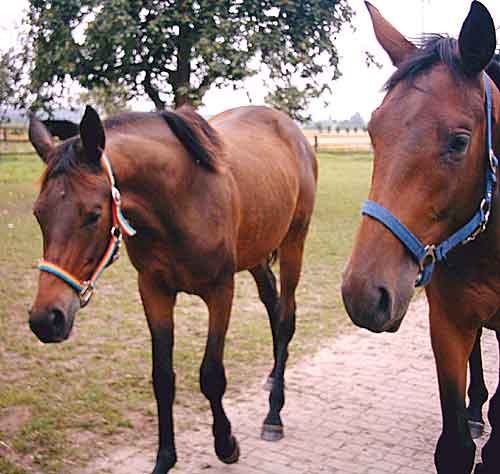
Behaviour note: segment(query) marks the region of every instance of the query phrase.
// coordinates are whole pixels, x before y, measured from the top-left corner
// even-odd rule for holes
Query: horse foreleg
[[[175,395],[175,375],[172,364],[172,355],[174,339],[173,310],[175,303],[175,295],[158,286],[154,280],[145,274],[139,274],[139,288],[151,335],[152,343],[153,368],[152,373],[154,391],[157,403],[159,423],[159,445],[156,462],[153,474],[166,474],[176,463],[177,459],[174,438],[174,433],[172,407]]]
[[[498,474],[500,467],[500,369],[499,371],[499,382],[495,393],[490,401],[488,413],[488,419],[492,428],[492,432],[488,441],[482,451],[482,456],[483,464],[476,469],[476,473],[485,474]],[[500,350],[500,332],[496,333]]]
[[[293,238],[289,235],[280,248],[280,288],[279,319],[277,329],[276,359],[273,382],[269,398],[269,411],[264,421],[261,435],[262,439],[269,441],[277,441],[283,438],[284,434],[283,425],[280,414],[285,402],[284,388],[285,384],[284,376],[286,364],[288,357],[288,346],[294,335],[296,314],[295,291],[299,281],[305,235]]]
[[[239,461],[239,447],[236,439],[232,434],[230,422],[223,408],[222,401],[226,388],[227,383],[223,361],[224,344],[229,322],[234,290],[234,278],[232,274],[227,280],[212,287],[202,297],[207,305],[209,313],[209,327],[205,352],[200,371],[200,389],[210,403],[213,416],[213,432],[216,456],[223,462],[229,464]]]
[[[277,351],[277,336],[279,316],[278,296],[276,286],[276,279],[267,261],[249,271],[251,273],[256,283],[261,301],[263,302],[267,310],[272,336],[273,346],[274,364],[267,381],[265,385],[265,389],[271,390],[273,383],[276,365]]]
[[[474,464],[475,445],[471,437],[466,415],[465,402],[465,396],[467,364],[476,336],[476,329],[463,327],[458,320],[454,320],[438,308],[434,308],[430,299],[431,314],[430,319],[432,345],[435,357],[439,384],[443,424],[442,432],[435,451],[435,463],[438,474],[470,474]]]
[[[479,438],[483,434],[484,428],[484,421],[482,413],[483,406],[488,399],[488,392],[484,381],[481,348],[481,343],[482,329],[479,329],[469,361],[470,379],[468,392],[469,402],[467,409],[467,415],[471,434],[473,439]]]

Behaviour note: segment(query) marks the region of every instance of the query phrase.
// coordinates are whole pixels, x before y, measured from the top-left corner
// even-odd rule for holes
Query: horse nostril
[[[390,313],[390,296],[388,290],[384,287],[379,287],[380,297],[378,307],[379,311],[383,314],[386,315]]]
[[[65,318],[64,314],[61,310],[57,309],[54,309],[51,313],[50,317],[50,321],[56,333],[58,333],[62,332],[65,327]]]

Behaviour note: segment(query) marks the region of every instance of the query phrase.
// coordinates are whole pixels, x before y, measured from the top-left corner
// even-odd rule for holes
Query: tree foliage
[[[80,102],[83,104],[88,104],[93,106],[101,115],[108,116],[128,110],[128,105],[129,95],[126,89],[123,85],[118,85],[113,83],[106,87],[97,86],[90,90],[80,94]]]
[[[311,98],[317,97],[317,92],[315,88],[308,88],[300,89],[297,87],[290,84],[283,87],[278,86],[265,97],[265,102],[271,106],[286,113],[299,122],[307,122],[311,120],[310,114],[304,112]]]
[[[147,94],[158,110],[173,102],[178,106],[186,102],[198,105],[209,87],[231,84],[238,86],[244,78],[257,72],[256,63],[264,64],[275,87],[272,96],[281,97],[288,91],[295,96],[300,89],[290,81],[299,79],[307,84],[301,106],[311,97],[319,95],[339,75],[338,54],[334,44],[336,36],[343,24],[351,22],[352,12],[347,0],[30,0],[26,22],[29,35],[24,54],[25,62],[31,65],[30,90],[40,98],[49,100],[54,96],[55,86],[72,77],[89,90],[96,87],[107,88],[113,83],[126,88],[131,97]]]
[[[16,77],[16,74],[14,64],[14,59],[11,51],[0,53],[0,112],[12,103],[13,98],[15,91],[14,85]]]

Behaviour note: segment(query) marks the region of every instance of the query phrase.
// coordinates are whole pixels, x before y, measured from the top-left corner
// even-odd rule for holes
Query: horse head
[[[485,86],[489,79],[482,73],[493,57],[496,44],[494,24],[488,11],[481,3],[474,1],[457,40],[440,36],[427,37],[419,47],[409,41],[386,20],[375,7],[367,3],[377,40],[388,54],[397,69],[386,84],[387,93],[381,104],[373,113],[368,127],[374,151],[374,165],[369,201],[375,211],[366,208],[343,279],[342,294],[347,311],[355,324],[375,332],[397,331],[414,292],[415,282],[422,279],[422,272],[435,256],[431,252],[419,261],[397,235],[392,224],[379,216],[381,211],[407,229],[417,241],[430,244],[443,242],[465,225],[480,206],[484,191],[485,169],[488,162],[487,123],[485,108]]]
[[[101,160],[105,144],[104,129],[97,113],[88,106],[79,127],[79,135],[54,146],[51,134],[35,116],[31,117],[29,129],[30,140],[46,167],[42,180],[41,189],[33,208],[35,216],[41,228],[43,239],[43,258],[36,297],[29,311],[29,323],[32,330],[42,342],[59,342],[68,338],[72,329],[76,312],[82,305],[82,293],[77,285],[83,286],[92,276],[109,249],[110,233],[113,223],[112,201],[109,183]],[[92,288],[87,288],[87,296]]]

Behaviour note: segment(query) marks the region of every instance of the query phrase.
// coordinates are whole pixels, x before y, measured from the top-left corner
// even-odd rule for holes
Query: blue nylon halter
[[[492,142],[492,112],[491,87],[488,76],[484,74],[486,102],[485,107],[486,111],[487,149],[488,165],[486,171],[485,192],[479,208],[470,221],[444,241],[438,245],[431,244],[425,245],[402,223],[387,209],[373,201],[367,199],[362,208],[362,214],[369,216],[377,220],[390,230],[403,244],[418,264],[421,271],[415,285],[416,287],[428,285],[436,263],[445,260],[448,252],[458,245],[467,243],[473,240],[486,229],[489,220],[494,189],[497,180],[496,175],[498,160],[493,151]]]

